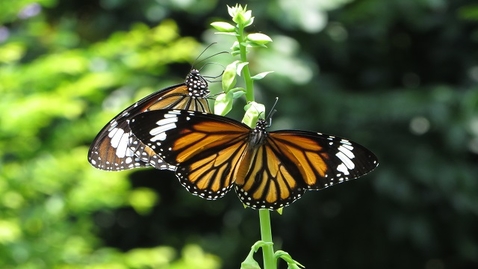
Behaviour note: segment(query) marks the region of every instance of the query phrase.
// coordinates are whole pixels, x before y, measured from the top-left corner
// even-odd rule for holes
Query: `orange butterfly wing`
[[[202,77],[197,70],[193,69],[187,76],[185,83],[172,86],[161,91],[156,92],[144,98],[125,109],[110,121],[99,133],[93,142],[89,150],[88,157],[89,162],[95,167],[104,170],[109,170],[116,171],[151,165],[158,169],[166,169],[173,170],[176,169],[157,157],[154,151],[146,146],[134,137],[129,126],[129,121],[136,115],[148,111],[163,109],[176,109],[174,108],[206,112],[210,112],[209,106],[206,98],[209,93],[207,82]]]
[[[265,208],[276,209],[287,206],[301,197],[306,190],[318,190],[362,176],[371,171],[378,165],[377,158],[369,150],[354,142],[344,139],[312,132],[292,130],[276,131],[268,133],[264,143],[256,147],[252,157],[251,166],[245,176],[236,180],[236,191],[243,203],[254,208]]]
[[[180,182],[187,190],[193,194],[210,200],[214,200],[223,197],[232,187],[238,170],[246,151],[249,132],[249,127],[224,117],[220,121],[216,118],[209,120],[212,115],[179,110],[161,110],[138,115],[131,123],[132,130],[140,140],[155,151],[158,155],[168,163],[177,167],[176,174]],[[180,128],[176,128],[178,124],[182,124]]]
[[[135,135],[167,162],[177,168],[176,173],[181,183],[192,194],[212,200],[222,197],[233,185],[241,201],[246,205],[256,209],[264,208],[275,210],[287,206],[301,197],[306,190],[318,190],[359,177],[373,170],[379,164],[374,154],[365,148],[348,140],[318,133],[292,130],[269,132],[265,131],[266,123],[261,119],[255,129],[228,118],[215,115],[181,110],[160,110],[140,114],[133,119],[130,125]]]

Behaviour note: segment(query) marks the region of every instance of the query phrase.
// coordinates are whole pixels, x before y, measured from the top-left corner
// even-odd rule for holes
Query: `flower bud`
[[[222,87],[225,92],[227,92],[235,86],[236,82],[237,63],[240,61],[234,61],[234,62],[230,64],[227,66],[226,67],[222,75]]]
[[[229,92],[227,93],[222,93],[217,96],[215,100],[214,107],[214,114],[223,116],[227,114],[232,109],[233,99],[233,92]]]
[[[245,107],[246,112],[242,120],[242,122],[249,126],[249,127],[254,128],[258,119],[265,114],[265,106],[262,104],[254,102],[249,102]]]
[[[226,22],[214,22],[210,24],[213,27],[217,30],[221,32],[233,32],[235,31],[235,27],[233,25]]]
[[[237,5],[233,7],[228,7],[228,12],[234,22],[245,27],[246,27],[252,24],[254,19],[252,16],[252,11],[250,10],[246,10],[248,6],[242,7],[241,5]]]
[[[247,36],[247,40],[250,41],[251,45],[265,46],[267,44],[272,42],[272,39],[268,36],[264,34],[260,33],[252,33],[248,35]]]

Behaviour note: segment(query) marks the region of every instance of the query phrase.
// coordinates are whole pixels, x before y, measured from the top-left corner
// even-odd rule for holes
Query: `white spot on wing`
[[[124,131],[123,129],[115,128],[109,132],[108,135],[111,138],[110,143],[113,148],[117,148],[124,133]]]
[[[171,110],[166,114],[163,116],[166,118],[178,117],[175,115],[178,115],[182,112],[179,110]]]
[[[117,157],[122,158],[124,158],[128,149],[129,141],[129,133],[124,133],[123,131],[123,135],[121,137],[117,146],[116,153]],[[116,139],[116,134],[115,137]]]
[[[337,171],[341,172],[345,175],[349,175],[349,171],[345,165],[346,164],[342,163],[339,166],[338,164]],[[340,174],[336,175],[339,176],[340,176]]]
[[[342,145],[340,146],[339,146],[338,150],[344,154],[345,154],[348,159],[353,159],[355,157],[352,151],[350,151],[354,149],[353,148],[351,145]]]
[[[160,120],[155,123],[159,126],[161,126],[166,125],[172,123],[174,123],[178,121],[178,118],[176,116],[172,117],[166,117],[167,116],[169,115],[165,115],[165,117],[165,118]],[[170,114],[169,116],[171,116]]]
[[[345,167],[345,169],[351,170],[355,168],[355,165],[351,160],[344,152],[340,151],[335,155],[342,161],[342,164],[338,166],[344,165]],[[352,155],[352,159],[354,155],[350,152]],[[348,170],[347,173],[348,175]]]
[[[154,128],[150,131],[150,133],[153,137],[151,139],[152,142],[157,141],[163,141],[165,140],[167,135],[166,134],[165,132],[169,130],[177,128],[175,123],[168,123],[168,124]]]

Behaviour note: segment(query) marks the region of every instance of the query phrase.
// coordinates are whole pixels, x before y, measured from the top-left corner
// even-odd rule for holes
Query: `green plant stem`
[[[276,269],[276,262],[274,258],[274,251],[273,246],[271,226],[270,217],[270,211],[266,209],[259,209],[260,226],[261,236],[261,240],[266,243],[270,243],[271,244],[266,244],[262,247],[263,255],[263,261],[264,269]]]
[[[242,74],[245,82],[245,86],[246,94],[245,92],[246,102],[250,102],[254,101],[254,96],[253,83],[248,65],[246,65],[242,70]],[[242,62],[247,62],[247,49],[245,45],[244,44],[244,27],[240,25],[238,30],[239,36],[238,34],[238,39],[240,50],[240,58]]]
[[[259,212],[261,240],[267,244],[262,245],[263,257],[263,263],[264,269],[276,269],[276,262],[274,256],[274,251],[273,246],[271,226],[270,217],[270,211],[266,209],[260,209]],[[246,94],[245,92],[246,101],[250,102],[254,101],[254,96],[253,81],[251,77],[249,66],[245,65],[242,70],[242,75],[244,79]],[[242,62],[247,62],[247,47],[243,44],[245,44],[244,35],[244,25],[238,25],[238,33],[237,38],[239,43],[240,53],[240,58]]]

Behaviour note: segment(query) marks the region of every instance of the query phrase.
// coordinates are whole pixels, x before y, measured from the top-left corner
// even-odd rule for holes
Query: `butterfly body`
[[[153,150],[136,139],[132,133],[129,124],[132,117],[146,111],[152,111],[160,109],[171,109],[178,108],[188,110],[194,110],[204,112],[211,112],[206,99],[209,94],[207,81],[201,76],[198,70],[194,69],[188,75],[184,83],[178,84],[157,92],[145,97],[124,110],[111,120],[99,133],[91,145],[88,155],[89,162],[95,167],[103,170],[114,171],[118,171],[140,167],[151,166],[162,169],[175,170],[175,167],[168,164],[158,157]],[[130,141],[136,141],[135,148],[131,149]]]
[[[244,124],[228,118],[211,114],[180,110],[158,110],[140,114],[134,117],[130,124],[132,131],[139,140],[153,150],[170,165],[177,167],[176,174],[180,182],[189,192],[209,200],[214,200],[224,196],[233,186],[243,204],[255,209],[265,208],[275,210],[287,206],[301,197],[306,190],[318,190],[362,176],[375,168],[379,164],[374,154],[362,146],[349,140],[313,132],[290,130],[284,130],[268,132],[266,120],[259,120],[255,128],[251,128]]]

